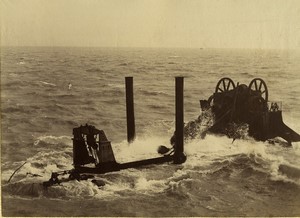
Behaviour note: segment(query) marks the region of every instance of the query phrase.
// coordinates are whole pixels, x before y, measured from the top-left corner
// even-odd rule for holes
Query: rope
[[[21,166],[16,169],[10,177],[8,181],[8,184],[16,172],[24,166],[27,162],[24,162]]]

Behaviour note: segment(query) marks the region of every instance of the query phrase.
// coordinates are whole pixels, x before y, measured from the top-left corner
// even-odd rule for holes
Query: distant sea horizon
[[[108,48],[112,49],[112,48],[116,49],[120,48],[121,49],[209,49],[214,50],[212,49],[229,50],[264,50],[277,51],[275,50],[282,51],[300,51],[300,47],[298,48],[269,48],[251,47],[247,48],[235,47],[175,47],[169,46],[171,47],[166,46],[156,47],[150,47],[144,46],[146,47],[140,46],[142,47],[136,46],[94,46],[74,45],[25,45],[0,45],[0,47],[11,47],[30,48],[34,47],[41,48]]]

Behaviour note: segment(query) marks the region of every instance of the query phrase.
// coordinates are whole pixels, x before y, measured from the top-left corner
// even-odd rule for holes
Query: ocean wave
[[[114,105],[115,104],[120,104],[120,99],[112,98],[113,99],[102,100],[101,102]]]
[[[19,169],[18,171],[10,169],[8,170],[4,170],[2,174],[2,184],[26,184],[35,182],[35,183],[39,182],[41,183],[49,179],[52,172],[54,172],[71,169],[72,167],[71,160],[72,162],[72,153],[70,149],[66,148],[63,150],[56,146],[56,151],[50,151],[43,148],[43,151],[39,151],[33,156],[27,159],[21,165],[21,162],[15,163],[13,165],[14,168]],[[14,171],[15,173],[13,177]]]
[[[54,97],[63,98],[67,98],[76,97],[76,95],[74,93],[70,92],[66,93],[59,93],[52,96]]]
[[[103,85],[108,87],[120,89],[125,89],[125,85],[123,84],[116,84],[108,83]]]
[[[137,90],[139,91],[143,94],[147,96],[170,96],[170,94],[166,92],[162,91],[149,90],[139,89]]]
[[[3,186],[3,191],[5,192],[12,193],[17,196],[28,197],[40,197],[44,191],[43,187],[41,183],[26,183],[20,182],[18,183],[12,183]]]
[[[211,168],[209,173],[214,177],[219,177],[217,178],[224,177],[234,176],[238,177],[243,176],[243,178],[259,176],[262,178],[265,178],[261,175],[267,175],[270,173],[264,168],[267,168],[268,163],[261,158],[253,154],[252,155],[242,154],[237,154],[239,155],[235,155],[227,157],[221,160],[221,161],[217,159],[210,165],[210,169]]]
[[[35,146],[41,146],[43,142],[48,145],[55,145],[61,148],[54,151],[44,150],[27,160],[29,163],[20,170],[13,183],[5,185],[4,191],[14,195],[33,197],[76,198],[96,198],[103,199],[108,197],[115,198],[121,198],[129,194],[155,195],[159,193],[163,193],[169,197],[180,197],[184,199],[193,199],[199,190],[197,187],[207,181],[221,181],[224,183],[238,180],[250,182],[247,186],[252,187],[256,182],[260,184],[274,181],[274,165],[278,166],[276,173],[276,181],[290,182],[295,183],[294,177],[299,180],[299,168],[280,164],[280,160],[267,152],[268,148],[265,144],[261,143],[261,148],[251,150],[245,150],[241,144],[236,146],[222,145],[204,151],[198,143],[198,150],[189,153],[187,162],[182,165],[171,165],[167,164],[150,166],[144,168],[123,170],[119,172],[108,173],[100,176],[95,175],[95,179],[100,179],[106,184],[102,187],[97,187],[91,180],[81,181],[72,181],[64,183],[60,186],[54,186],[48,189],[47,192],[43,191],[38,183],[49,179],[51,172],[64,170],[72,167],[72,153],[70,144],[65,148],[58,144],[70,139],[66,136],[41,136]],[[166,144],[167,138],[160,138],[148,137],[148,140],[143,138],[139,138],[130,145],[125,141],[113,146],[117,161],[124,162],[148,158],[157,156],[155,147],[159,144]],[[4,178],[8,178],[8,173],[4,171]],[[206,196],[205,199],[212,200],[212,196]],[[30,175],[42,175],[39,177],[30,177]],[[192,145],[191,143],[186,145],[187,148]],[[285,178],[282,173],[289,175]]]
[[[11,88],[15,89],[26,85],[26,82],[22,80],[17,80],[19,81],[7,81],[1,82],[1,85],[5,86],[9,91]]]
[[[18,58],[18,53],[14,56],[4,56],[8,60],[4,66],[3,73],[4,79],[2,83],[4,91],[3,105],[5,142],[2,147],[5,152],[2,174],[3,195],[20,196],[31,200],[35,198],[71,199],[75,199],[82,200],[91,199],[91,208],[96,204],[99,211],[112,212],[102,204],[105,200],[113,205],[125,205],[115,207],[121,213],[132,205],[128,199],[144,203],[148,209],[141,207],[141,213],[132,212],[127,214],[167,215],[171,213],[164,208],[173,208],[171,215],[202,215],[199,211],[209,211],[208,216],[223,216],[235,214],[239,216],[258,215],[250,211],[257,207],[259,212],[265,210],[266,204],[268,209],[289,208],[295,207],[285,200],[294,200],[293,193],[299,193],[299,162],[300,148],[299,143],[293,143],[293,148],[283,148],[280,142],[271,145],[266,142],[258,142],[249,137],[242,140],[238,139],[233,142],[228,137],[209,134],[203,139],[199,137],[185,141],[184,149],[188,159],[182,166],[169,163],[144,167],[99,175],[95,175],[95,179],[103,181],[105,186],[97,187],[90,179],[85,181],[71,181],[45,189],[41,186],[42,182],[49,180],[51,173],[72,168],[72,141],[71,136],[54,136],[63,128],[73,128],[88,119],[106,129],[108,136],[113,136],[112,145],[116,160],[120,163],[150,158],[159,157],[156,150],[160,144],[171,148],[170,141],[175,126],[173,100],[168,100],[170,87],[165,81],[176,75],[186,75],[186,99],[185,110],[190,118],[197,116],[199,111],[198,99],[202,92],[211,93],[221,75],[231,76],[247,84],[255,77],[262,75],[271,75],[270,69],[282,69],[286,83],[279,82],[283,77],[275,77],[267,84],[271,96],[271,90],[287,91],[285,117],[289,116],[294,124],[298,118],[297,107],[293,102],[297,99],[297,92],[279,86],[294,83],[297,89],[297,61],[286,70],[279,66],[286,61],[279,62],[270,57],[255,63],[257,55],[237,55],[233,52],[210,51],[190,52],[167,53],[140,51],[136,56],[126,50],[114,52],[98,50],[91,56],[90,52],[76,55],[76,50],[69,50],[75,54],[66,64],[59,62],[65,53],[61,53],[60,57],[50,57],[51,52],[44,51],[36,54],[42,65]],[[136,90],[142,96],[158,97],[164,107],[160,107],[158,116],[150,112],[153,108],[145,107],[138,119],[137,138],[133,143],[122,141],[126,134],[126,127],[123,103],[116,100],[115,96],[124,97],[124,72],[130,74],[129,70],[140,81],[155,81],[155,89]],[[71,91],[60,92],[60,84],[53,78],[71,81],[74,85]],[[25,162],[27,162],[14,176],[10,183],[6,182],[15,170]],[[93,78],[82,80],[82,72],[89,72]],[[93,65],[101,55],[105,56],[100,65]],[[101,84],[95,81],[97,73],[101,75]],[[185,211],[177,214],[177,207],[184,207]],[[75,206],[67,203],[70,212]],[[20,61],[26,61],[25,65],[16,65]],[[71,73],[63,74],[67,66]],[[34,54],[27,51],[25,55],[29,57]],[[144,99],[137,96],[137,102]],[[144,60],[137,59],[142,54]],[[23,162],[15,162],[15,157]],[[48,210],[54,209],[50,204]],[[271,216],[266,211],[265,216]],[[119,58],[120,54],[126,58]]]
[[[42,81],[38,81],[41,83],[45,85],[52,86],[56,87],[57,85],[53,83]]]
[[[103,69],[99,68],[90,68],[85,71],[89,72],[105,72]]]
[[[163,109],[167,106],[164,105],[162,105],[156,104],[158,105],[154,104],[148,105],[149,108],[154,109]]]
[[[199,162],[198,155],[196,157],[188,157],[187,165],[191,165],[197,169],[199,165],[204,165],[201,170],[204,173],[214,176],[233,176],[246,178],[249,177],[254,178],[258,181],[264,178],[267,181],[281,181],[300,185],[300,168],[287,163],[284,156],[274,155],[281,147],[280,145],[275,146],[267,143],[257,142],[253,140],[241,140],[238,145],[231,145],[227,144],[223,149],[216,145],[208,150],[206,148],[205,151],[213,152],[214,153],[213,157],[219,156],[215,159],[208,158],[206,162]],[[208,155],[208,153],[204,154],[199,145],[198,151],[201,153],[199,154]],[[223,150],[222,154],[221,156],[221,150]]]
[[[18,104],[14,106],[3,107],[2,109],[2,113],[6,114],[17,113],[34,113],[41,109],[39,106],[35,105],[22,105]]]
[[[49,135],[45,135],[43,136],[39,136],[34,143],[34,145],[38,145],[39,143],[43,142],[47,144],[56,144],[63,143],[68,144],[70,141],[70,136],[55,136]]]
[[[129,63],[125,62],[118,64],[118,66],[128,66]]]
[[[278,168],[278,171],[284,175],[285,175],[289,178],[298,180],[300,183],[300,169],[299,167],[288,164],[280,164]]]

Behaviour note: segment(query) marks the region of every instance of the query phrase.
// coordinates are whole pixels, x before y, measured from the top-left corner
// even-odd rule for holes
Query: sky
[[[199,48],[243,48],[300,49],[300,0],[1,0],[1,46],[75,46],[108,47],[176,47]]]

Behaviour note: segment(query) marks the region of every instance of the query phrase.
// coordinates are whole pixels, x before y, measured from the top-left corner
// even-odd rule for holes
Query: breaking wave
[[[41,83],[45,85],[52,86],[54,86],[55,88],[56,84],[48,82],[42,81],[38,81]]]
[[[135,194],[151,195],[161,193],[174,193],[187,197],[193,194],[194,184],[198,184],[200,178],[212,181],[222,178],[224,182],[251,180],[253,183],[258,182],[267,184],[278,181],[300,185],[300,168],[292,165],[286,161],[283,157],[272,154],[281,145],[271,145],[267,143],[259,142],[252,140],[236,140],[233,144],[231,139],[223,136],[207,135],[205,139],[195,139],[188,142],[185,147],[188,158],[186,162],[181,166],[170,164],[157,165],[138,169],[129,169],[97,176],[94,178],[104,182],[105,186],[99,187],[90,180],[82,181],[70,181],[47,189],[42,186],[41,183],[48,180],[52,172],[67,170],[72,168],[72,147],[69,136],[41,136],[36,139],[34,146],[43,148],[32,157],[27,159],[25,164],[16,174],[12,179],[10,183],[6,183],[8,179],[13,172],[11,169],[3,172],[3,191],[19,197],[41,197],[66,199],[75,198],[115,198]],[[160,156],[155,152],[159,144],[169,144],[169,138],[163,137],[148,136],[137,138],[131,145],[124,141],[113,145],[116,160],[121,163]],[[14,163],[15,169],[22,162]]]

